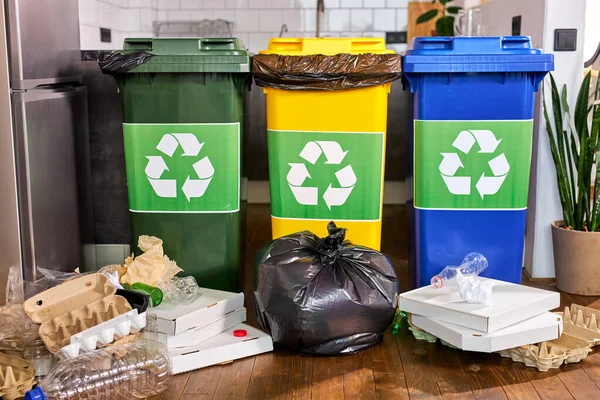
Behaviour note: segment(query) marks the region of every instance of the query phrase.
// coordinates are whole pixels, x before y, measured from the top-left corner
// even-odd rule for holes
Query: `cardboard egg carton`
[[[586,357],[591,350],[589,343],[585,340],[567,333],[563,333],[560,338],[554,340],[500,351],[499,354],[503,357],[507,357],[516,362],[521,362],[530,367],[534,367],[541,371],[547,371],[551,368],[558,368],[564,363],[575,363],[580,361]]]
[[[568,326],[571,332],[570,334],[584,338],[589,341],[591,346],[594,346],[600,343],[600,311],[587,307],[575,304],[571,304],[571,307],[565,307],[563,313],[557,312],[556,314],[562,315],[565,326]]]
[[[39,334],[49,350],[54,353],[59,352],[61,356],[70,357],[76,356],[81,352],[89,351],[106,345],[125,336],[138,331],[145,326],[145,313],[139,315],[124,297],[115,295],[116,290],[107,277],[101,274],[91,274],[67,281],[55,287],[45,291],[27,300],[23,305],[24,310],[33,321],[40,324]]]
[[[24,396],[25,392],[31,389],[34,383],[34,377],[35,373],[33,365],[29,362],[20,358],[0,353],[0,397],[6,400],[12,400]]]

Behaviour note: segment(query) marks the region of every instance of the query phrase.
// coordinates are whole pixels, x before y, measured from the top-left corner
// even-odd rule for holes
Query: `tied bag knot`
[[[329,235],[326,237],[319,240],[316,250],[320,256],[321,263],[326,266],[332,266],[337,260],[342,253],[344,248],[343,245],[345,241],[346,229],[344,228],[338,228],[332,220],[327,227]]]

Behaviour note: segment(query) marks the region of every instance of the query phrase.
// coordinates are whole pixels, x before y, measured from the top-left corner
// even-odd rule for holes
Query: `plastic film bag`
[[[123,54],[117,51],[107,53],[102,53],[98,61],[101,70],[104,74],[119,73],[126,73],[134,68],[147,62],[153,55],[142,51]]]
[[[20,269],[16,267],[10,267],[6,289],[6,306],[0,306],[0,351],[22,351],[28,345],[39,339],[38,330],[38,325],[33,322],[25,313],[23,309],[22,304],[24,298],[23,285]]]
[[[384,331],[390,326],[395,313],[399,289],[398,282],[393,266],[387,256],[374,250],[353,245],[344,240],[346,231],[331,222],[328,226],[329,236],[322,239],[310,232],[306,231],[276,239],[260,249],[256,257],[255,298],[258,321],[262,329],[269,333],[275,342],[291,349],[311,354],[329,355],[352,354],[380,342]]]
[[[252,60],[255,83],[260,86],[291,90],[337,90],[359,88],[374,86],[391,82],[401,77],[401,56],[396,54],[368,54],[339,54],[330,56],[322,55],[290,56],[271,54],[267,55],[263,54],[255,55]]]

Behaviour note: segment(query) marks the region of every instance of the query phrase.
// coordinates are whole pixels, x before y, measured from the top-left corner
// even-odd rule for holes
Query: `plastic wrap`
[[[153,55],[142,51],[123,54],[123,53],[116,51],[108,53],[102,53],[98,61],[101,71],[106,74],[126,73],[138,66],[148,61]]]
[[[401,56],[396,54],[368,54],[340,54],[329,56],[321,55],[287,56],[272,54],[262,54],[253,56],[253,76],[257,85],[261,86],[292,90],[337,90],[368,87],[388,83],[401,78]]]
[[[10,267],[6,288],[6,306],[0,306],[0,351],[22,351],[29,345],[39,339],[38,327],[25,313],[22,305],[24,296],[23,289],[23,283],[19,267]]]
[[[262,247],[257,254],[256,261],[255,297],[258,321],[263,330],[269,333],[275,342],[291,349],[311,354],[331,355],[342,354],[352,354],[380,342],[384,331],[389,327],[394,316],[399,289],[398,282],[393,266],[387,256],[374,250],[353,245],[344,240],[346,231],[331,222],[328,226],[329,236],[322,239],[310,232],[306,231],[279,238]]]

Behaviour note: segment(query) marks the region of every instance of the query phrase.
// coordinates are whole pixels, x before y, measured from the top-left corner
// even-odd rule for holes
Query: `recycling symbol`
[[[290,169],[286,178],[289,186],[297,202],[302,205],[318,205],[319,197],[319,187],[303,186],[307,178],[311,178],[305,163],[289,163]],[[350,164],[349,164],[335,172],[337,183],[335,188],[331,182],[322,197],[330,211],[332,206],[340,206],[345,204],[353,189],[357,181],[356,176]],[[300,153],[300,157],[314,166],[323,154],[325,158],[325,164],[340,165],[348,152],[343,150],[338,142],[334,141],[308,141]]]
[[[164,171],[169,171],[167,164],[162,156],[147,156],[148,162],[145,169],[145,173],[156,195],[163,198],[177,198],[177,179],[161,179]],[[206,156],[192,164],[196,177],[192,178],[192,175],[188,175],[181,188],[181,190],[189,202],[194,198],[198,198],[204,195],[210,183],[215,172],[209,158]],[[195,135],[191,133],[166,133],[161,139],[156,148],[171,159],[180,145],[183,151],[180,157],[197,157],[205,142],[200,143]]]
[[[467,176],[456,176],[458,170],[464,166],[458,153],[441,153],[443,158],[439,166],[439,170],[444,181],[449,191],[455,195],[471,195],[471,177]],[[497,140],[491,130],[462,130],[453,143],[452,146],[463,153],[468,155],[476,141],[480,149],[478,153],[485,153],[494,154],[502,139]],[[484,171],[475,185],[478,192],[482,199],[487,195],[493,195],[498,192],[510,170],[510,166],[503,152],[490,160],[488,163],[493,175],[486,176]]]

